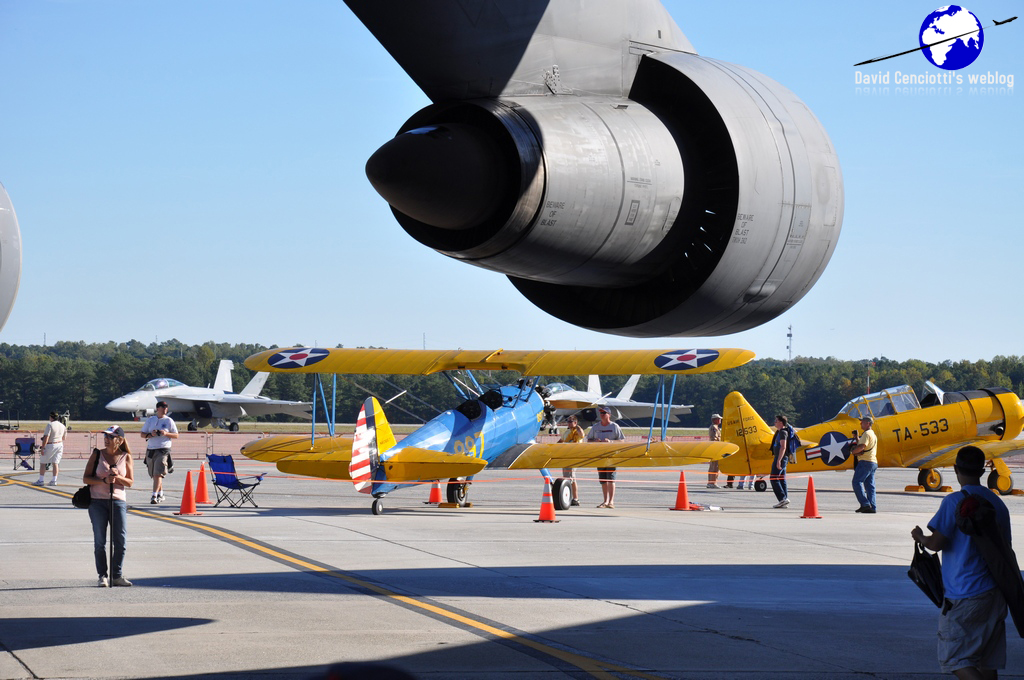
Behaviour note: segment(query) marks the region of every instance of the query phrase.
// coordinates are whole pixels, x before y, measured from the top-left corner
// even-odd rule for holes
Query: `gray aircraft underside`
[[[824,128],[801,100],[779,83],[750,69],[700,56],[658,0],[504,0],[500,2],[345,0],[349,7],[433,102],[415,114],[367,161],[367,175],[403,228],[416,240],[450,257],[505,274],[521,293],[546,312],[578,326],[627,336],[718,335],[750,329],[781,314],[803,296],[820,276],[835,249],[843,217],[843,187],[838,159]]]
[[[19,288],[21,268],[21,237],[16,215],[9,197],[4,187],[0,183],[0,331],[4,326],[13,306]]]

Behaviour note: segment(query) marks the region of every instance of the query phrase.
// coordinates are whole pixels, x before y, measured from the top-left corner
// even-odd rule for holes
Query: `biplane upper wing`
[[[513,370],[529,376],[546,375],[564,375],[699,374],[731,369],[751,361],[755,355],[750,350],[727,348],[711,349],[574,351],[558,350],[521,351],[517,350],[421,350],[295,347],[269,350],[251,356],[244,362],[247,368],[257,371],[352,374],[396,374],[425,375],[448,370]]]
[[[903,466],[917,468],[936,468],[953,466],[957,453],[963,446],[972,445],[977,447],[983,451],[987,460],[991,460],[1024,452],[1024,436],[1005,441],[995,440],[968,440],[945,446],[938,450],[924,451],[919,455],[910,458],[904,457]]]
[[[603,442],[584,442],[576,443],[535,444],[527,448],[509,465],[509,469],[530,469],[576,467],[661,467],[682,466],[697,463],[704,463],[724,458],[738,451],[738,445],[721,442],[657,442],[647,443]]]

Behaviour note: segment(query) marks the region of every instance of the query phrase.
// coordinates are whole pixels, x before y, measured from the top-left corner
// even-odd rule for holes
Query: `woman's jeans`
[[[107,563],[106,535],[111,516],[110,507],[110,500],[93,498],[88,509],[93,530],[95,562],[98,576],[108,576]],[[126,524],[127,506],[126,501],[113,499],[113,523],[111,538],[113,546],[113,559],[112,578],[122,577],[122,568],[126,547]]]

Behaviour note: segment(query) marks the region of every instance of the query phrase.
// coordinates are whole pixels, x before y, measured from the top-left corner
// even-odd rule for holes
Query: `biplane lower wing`
[[[397,451],[380,464],[386,470],[386,479],[390,482],[402,482],[471,476],[477,474],[487,466],[487,461],[476,456],[412,447],[408,447]]]
[[[314,441],[307,435],[277,435],[246,443],[240,450],[241,454],[251,459],[274,463],[279,471],[286,473],[331,479],[350,480],[349,469],[353,441],[351,437],[317,437]]]
[[[713,461],[728,457],[740,449],[736,445],[723,442],[665,442],[641,443],[604,442],[536,444],[524,450],[508,468],[516,469],[620,467],[673,467]]]

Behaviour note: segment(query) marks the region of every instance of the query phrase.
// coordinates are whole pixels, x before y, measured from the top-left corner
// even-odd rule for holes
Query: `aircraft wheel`
[[[557,511],[561,511],[569,509],[571,502],[571,479],[559,478],[554,480],[552,488],[552,498],[554,507]]]
[[[446,489],[447,502],[461,506],[465,505],[468,494],[468,483],[455,478],[449,480]]]
[[[768,485],[765,480],[756,480],[754,483],[754,487],[756,491],[761,492],[765,491]]]
[[[383,503],[381,499],[374,499],[371,506],[371,510],[373,515],[379,515],[383,513]]]
[[[190,421],[187,427],[188,431],[197,431],[198,427],[195,421]]]
[[[236,422],[231,422],[229,426],[229,431],[233,432],[237,432],[239,429],[239,424]]]
[[[918,484],[931,492],[938,491],[942,485],[942,476],[938,469],[933,468],[920,471],[918,477]]]
[[[999,474],[997,470],[993,470],[989,475],[987,481],[987,487],[1001,495],[1010,495],[1013,489],[1013,485],[1012,476],[1004,476]]]

